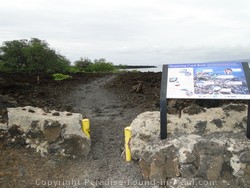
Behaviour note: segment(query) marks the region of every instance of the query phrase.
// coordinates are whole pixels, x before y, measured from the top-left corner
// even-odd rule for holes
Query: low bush
[[[97,63],[90,64],[86,69],[87,72],[111,72],[115,71],[115,68],[112,63],[100,62],[95,62]]]
[[[54,80],[59,81],[71,78],[71,76],[58,73],[52,75],[54,79]]]
[[[86,72],[84,70],[80,70],[78,67],[74,66],[70,66],[70,68],[68,70],[69,73],[75,73]]]

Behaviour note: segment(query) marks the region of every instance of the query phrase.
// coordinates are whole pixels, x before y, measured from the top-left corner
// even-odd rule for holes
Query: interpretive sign
[[[245,73],[250,74],[249,69],[245,71],[243,70],[242,63],[236,62],[234,63],[210,63],[188,64],[176,64],[167,65],[168,69],[167,98],[180,98],[211,99],[250,99],[250,95]]]
[[[171,99],[227,99],[250,100],[250,71],[248,62],[212,62],[210,63],[204,63],[182,64],[173,64],[163,65],[161,88],[161,137],[163,139],[167,137],[167,133],[166,116],[167,112],[166,105],[166,98]],[[250,138],[250,121],[247,127],[247,137]],[[248,114],[250,114],[249,107],[248,109]]]

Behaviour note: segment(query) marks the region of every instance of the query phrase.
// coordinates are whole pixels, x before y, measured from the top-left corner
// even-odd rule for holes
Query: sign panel
[[[166,66],[168,67],[167,74],[166,98],[200,99],[250,99],[250,91],[248,83],[250,80],[245,79],[250,75],[248,64],[247,63],[247,68],[240,62],[232,62],[228,63],[224,62],[216,62],[212,63],[207,63],[185,64],[170,64]]]

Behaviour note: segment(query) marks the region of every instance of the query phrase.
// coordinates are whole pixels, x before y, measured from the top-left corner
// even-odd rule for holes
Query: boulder
[[[131,127],[133,130],[132,138],[130,142],[131,148],[131,153],[133,158],[135,159],[139,159],[139,156],[141,156],[141,152],[143,151],[147,144],[149,142],[159,137],[159,131],[160,131],[159,127],[160,119],[159,120],[160,113],[158,112],[146,112],[137,116],[137,118],[132,122]],[[147,126],[150,125],[152,126]]]
[[[221,108],[216,108],[203,110],[198,113],[191,116],[183,113],[180,119],[178,115],[168,114],[167,120],[168,138],[163,140],[160,139],[160,112],[156,111],[152,112],[145,112],[139,115],[131,122],[132,137],[130,141],[130,146],[132,158],[139,161],[139,166],[144,179],[157,182],[161,184],[167,180],[179,178],[184,180],[193,178],[211,182],[216,182],[221,184],[234,185],[233,181],[239,183],[240,179],[245,182],[244,178],[250,174],[250,146],[250,141],[245,137],[246,119],[246,108],[242,105],[238,107],[238,105]],[[227,181],[223,179],[224,175],[230,177]],[[232,112],[227,109],[236,109]]]
[[[219,177],[221,173],[222,166],[224,162],[223,153],[224,155],[225,145],[221,145],[217,142],[210,141],[206,140],[201,140],[194,145],[194,152],[196,156],[196,160],[194,162],[198,169],[197,177],[207,178],[209,180],[217,180]]]
[[[8,116],[9,120],[8,123],[9,129],[7,130],[13,134],[19,134],[19,132],[22,132],[26,139],[27,146],[34,148],[43,154],[47,153],[56,154],[61,154],[67,156],[85,156],[89,153],[90,149],[90,139],[82,132],[81,125],[82,115],[77,113],[61,112],[56,111],[46,112],[39,108],[28,106],[21,108],[22,107],[14,108],[8,108]],[[18,129],[14,128],[18,126]],[[10,131],[15,130],[17,131]]]

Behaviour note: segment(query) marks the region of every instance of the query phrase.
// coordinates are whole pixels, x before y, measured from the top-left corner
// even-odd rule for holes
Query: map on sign
[[[187,64],[172,64],[168,65],[167,91],[167,98],[181,98],[212,99],[250,99],[250,94],[247,81],[245,75],[242,65],[239,61],[234,63],[209,63]]]

